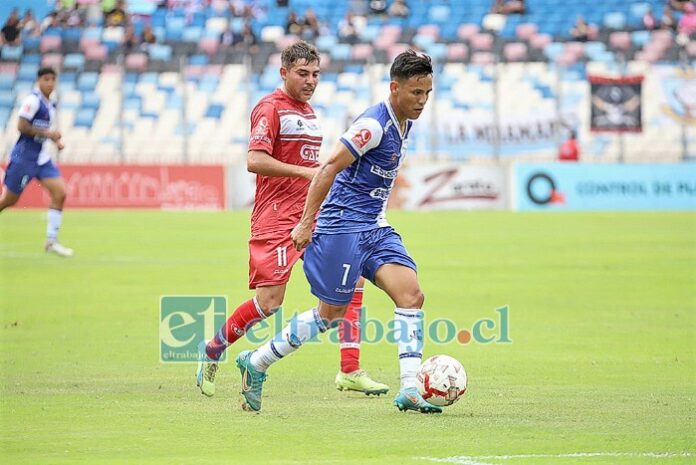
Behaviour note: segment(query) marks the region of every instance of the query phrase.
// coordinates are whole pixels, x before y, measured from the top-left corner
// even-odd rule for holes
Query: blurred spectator
[[[240,31],[236,31],[232,29],[231,23],[229,23],[227,29],[220,35],[220,43],[224,46],[231,46],[237,49],[242,50],[248,47],[250,53],[255,54],[258,50],[257,39],[249,22],[245,21]]]
[[[304,20],[304,26],[302,35],[304,39],[314,39],[320,35],[320,25],[316,15],[313,9],[309,8],[305,11]]]
[[[491,9],[491,13],[498,14],[524,14],[526,10],[524,0],[495,0],[493,5]]]
[[[649,7],[646,12],[642,19],[643,25],[646,30],[651,31],[658,27],[658,23],[651,8]]]
[[[689,3],[684,6],[684,13],[681,17],[678,23],[678,32],[688,37],[693,36],[696,32],[696,7],[693,3]]]
[[[139,42],[139,39],[136,34],[134,26],[132,24],[128,24],[125,29],[123,40],[123,46],[126,52],[129,52],[135,49]]]
[[[680,11],[685,11],[685,6],[691,3],[691,0],[669,0],[669,5],[673,10]]]
[[[387,4],[385,0],[370,0],[369,5],[370,13],[373,15],[382,15],[386,14],[387,10]]]
[[[23,17],[20,22],[20,27],[24,35],[31,36],[36,36],[40,34],[40,27],[39,23],[34,16],[31,9],[27,9]]]
[[[157,39],[150,24],[146,24],[143,29],[140,47],[141,51],[147,52],[150,46],[157,43]]]
[[[41,23],[40,28],[40,32],[42,33],[50,28],[59,27],[57,12],[53,11],[46,16]]]
[[[586,22],[583,16],[578,16],[575,25],[570,29],[570,34],[574,41],[585,42],[589,40],[590,28]]]
[[[341,40],[343,42],[352,44],[358,42],[358,31],[357,31],[354,19],[355,19],[355,15],[350,11],[346,14],[345,18],[340,21],[337,26],[338,32],[338,36]]]
[[[407,4],[406,5],[406,0],[395,0],[392,4],[388,9],[388,15],[392,17],[408,17],[410,14],[410,10]]]
[[[114,8],[106,12],[104,17],[105,23],[107,27],[123,27],[129,22],[124,0],[118,0]]]
[[[677,26],[676,18],[675,20],[672,10],[669,6],[665,6],[663,11],[663,15],[660,21],[660,28],[663,29],[675,31]]]
[[[559,149],[559,161],[579,161],[579,149],[576,137],[576,132],[573,130],[571,130],[568,139],[562,143]]]
[[[21,41],[20,34],[20,19],[18,9],[13,9],[5,24],[0,32],[0,45],[8,44],[15,46],[19,45]]]
[[[296,13],[291,10],[288,15],[286,26],[286,33],[300,36],[302,33],[304,25],[304,21],[302,18],[298,17]]]

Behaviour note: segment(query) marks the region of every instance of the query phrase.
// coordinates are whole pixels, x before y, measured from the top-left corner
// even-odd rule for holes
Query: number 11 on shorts
[[[279,267],[286,267],[287,265],[287,247],[278,247],[276,248],[277,258],[277,263]]]
[[[351,266],[350,264],[344,263],[343,265],[344,271],[341,284],[343,286],[345,286],[347,283],[348,276]]]

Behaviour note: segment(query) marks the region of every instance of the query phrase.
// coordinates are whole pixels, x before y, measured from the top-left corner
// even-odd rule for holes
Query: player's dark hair
[[[281,64],[285,69],[290,69],[299,62],[303,62],[307,64],[314,62],[320,63],[320,55],[318,50],[315,46],[303,41],[299,41],[287,47],[281,52]]]
[[[37,74],[37,78],[39,78],[43,76],[48,74],[52,74],[55,77],[57,74],[54,68],[50,67],[46,66],[48,67],[42,67],[38,70]]]
[[[410,49],[399,54],[395,59],[390,69],[390,80],[406,80],[414,76],[418,76],[433,75],[433,70],[431,58],[428,55]]]

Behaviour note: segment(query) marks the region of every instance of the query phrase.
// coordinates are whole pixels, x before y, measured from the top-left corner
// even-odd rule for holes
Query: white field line
[[[493,465],[486,460],[501,461],[513,459],[528,459],[532,458],[549,459],[572,458],[613,457],[641,457],[661,459],[667,458],[688,457],[693,455],[689,452],[646,452],[642,453],[636,452],[577,452],[579,453],[557,454],[533,454],[499,455],[467,456],[456,456],[443,458],[427,457],[418,457],[418,459],[423,460],[440,463],[448,463],[462,465]]]

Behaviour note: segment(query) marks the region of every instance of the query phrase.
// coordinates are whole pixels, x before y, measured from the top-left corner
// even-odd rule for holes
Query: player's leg
[[[336,376],[335,381],[337,389],[362,392],[367,395],[376,394],[374,395],[387,394],[389,386],[372,380],[366,371],[360,369],[359,359],[360,355],[361,331],[360,322],[363,308],[364,278],[360,277],[351,300],[342,321],[338,323],[338,329],[340,345],[340,369]]]
[[[0,212],[6,208],[10,207],[17,203],[25,187],[34,176],[36,168],[31,169],[29,165],[14,161],[11,161],[7,167],[3,183],[2,193],[0,196]]]
[[[214,395],[215,389],[214,380],[218,368],[217,363],[224,351],[243,336],[253,325],[275,313],[283,303],[287,283],[290,278],[292,268],[302,254],[294,249],[288,231],[279,233],[261,238],[253,237],[249,240],[250,267],[249,276],[249,287],[256,290],[256,295],[238,306],[212,339],[206,343],[202,342],[199,348],[199,362],[196,378],[202,393],[208,396]]]
[[[39,182],[48,192],[50,196],[50,201],[47,216],[47,237],[45,247],[46,251],[65,257],[73,256],[73,250],[60,244],[58,240],[58,235],[62,222],[62,215],[66,194],[65,183],[59,172],[53,163],[50,161],[40,167],[38,177]]]
[[[262,386],[265,379],[265,372],[271,365],[299,349],[306,341],[327,330],[330,325],[344,316],[357,282],[360,276],[361,259],[358,253],[359,241],[358,235],[342,234],[344,235],[319,235],[314,237],[312,242],[305,252],[304,269],[313,294],[318,297],[320,301],[318,306],[295,316],[278,334],[254,351],[243,351],[236,359],[242,378],[242,394],[244,398],[243,409],[256,411],[260,410]]]
[[[426,402],[419,394],[416,387],[416,375],[422,359],[423,343],[423,308],[424,296],[418,282],[415,263],[411,258],[402,243],[399,235],[390,228],[385,228],[373,238],[378,245],[365,263],[364,276],[371,280],[391,298],[395,305],[394,318],[395,337],[397,341],[400,370],[400,379],[401,389],[394,402],[400,410],[415,410],[424,413],[441,412],[441,409]]]
[[[20,194],[13,192],[5,185],[0,196],[0,212],[6,208],[13,206],[20,198]]]

